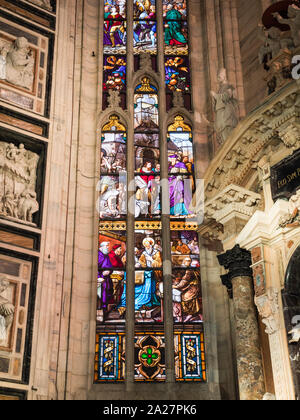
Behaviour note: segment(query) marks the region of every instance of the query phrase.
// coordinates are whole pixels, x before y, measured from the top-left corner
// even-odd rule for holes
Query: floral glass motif
[[[204,337],[203,332],[185,333],[176,332],[174,337],[175,357],[175,365],[176,381],[194,381],[201,382],[206,381],[206,367],[204,343]]]
[[[175,91],[182,92],[187,93],[185,92],[190,92],[190,71],[188,57],[186,56],[165,56],[165,76],[166,87],[167,91],[173,92]]]
[[[165,364],[165,343],[164,336],[161,334],[147,332],[143,334],[135,336],[135,381],[163,381],[166,379]]]
[[[120,91],[124,91],[126,88],[126,57],[120,56],[111,55],[109,56],[104,56],[104,65],[103,63],[104,72],[103,91],[107,91],[110,89]]]

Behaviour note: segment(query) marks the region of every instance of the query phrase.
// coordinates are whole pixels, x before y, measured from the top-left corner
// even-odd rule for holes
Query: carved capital
[[[279,303],[278,299],[279,293],[277,289],[273,288],[268,288],[265,294],[254,298],[254,300],[256,305],[259,313],[262,318],[262,322],[267,326],[265,332],[270,335],[278,331],[279,327],[279,321],[278,317],[279,309]]]
[[[228,280],[232,281],[233,278],[240,277],[252,277],[252,269],[251,267],[252,263],[251,254],[248,250],[242,249],[238,244],[232,249],[223,254],[217,256],[219,263],[223,267],[228,270]]]

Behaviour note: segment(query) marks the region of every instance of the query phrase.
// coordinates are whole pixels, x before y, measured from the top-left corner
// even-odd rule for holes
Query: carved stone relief
[[[52,35],[48,35],[14,24],[0,16],[0,99],[34,112],[43,114],[45,109],[45,104],[48,85],[47,79],[49,46],[49,40]]]
[[[10,44],[2,41],[0,44],[0,78],[14,85],[27,89],[31,91],[33,87],[34,71],[35,58],[33,50],[29,47],[28,40],[24,37],[20,37]]]
[[[39,205],[37,201],[36,185],[37,167],[39,159],[38,155],[26,149],[23,144],[16,146],[12,143],[0,142],[0,215],[15,221],[27,224],[34,225],[33,220],[33,216],[39,209]]]
[[[278,331],[279,327],[279,322],[278,318],[279,306],[278,300],[279,292],[274,288],[269,288],[264,295],[259,296],[255,296],[254,300],[257,307],[259,313],[262,318],[262,322],[267,326],[265,332],[268,334],[273,334]]]
[[[31,4],[32,3],[36,5],[46,9],[50,11],[53,11],[53,6],[52,8],[51,1],[49,0],[29,0]]]
[[[289,201],[289,213],[288,213],[280,218],[279,223],[279,227],[282,228],[290,228],[300,226],[300,189],[298,190],[297,190],[296,194],[291,197]]]
[[[25,340],[27,323],[29,295],[31,276],[31,262],[9,257],[1,254],[0,257],[0,379],[11,379],[18,380],[22,379],[23,360],[26,347]]]

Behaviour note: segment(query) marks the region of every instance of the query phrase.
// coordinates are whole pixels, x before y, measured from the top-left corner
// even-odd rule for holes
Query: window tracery
[[[176,381],[206,381],[206,372],[203,327],[199,247],[193,195],[195,194],[194,155],[192,128],[179,112],[163,131],[164,103],[170,110],[174,94],[191,95],[191,85],[189,65],[187,1],[183,0],[135,0],[128,2],[121,0],[107,0],[104,5],[103,60],[103,108],[106,108],[108,91],[116,91],[118,95],[126,95],[128,126],[127,130],[112,108],[112,114],[102,127],[100,164],[101,168],[99,187],[99,236],[95,376],[95,383],[126,381],[126,349],[131,344],[135,350],[131,368],[135,371],[133,377],[136,382],[164,382],[167,377],[167,363],[172,364]],[[134,330],[132,343],[128,343],[128,324]],[[134,191],[134,206],[129,206],[130,191]],[[129,69],[139,69],[138,76],[130,74]],[[133,307],[134,319],[129,319],[128,310]],[[167,273],[166,264],[169,260],[172,272]],[[174,324],[171,337],[167,325]],[[170,355],[170,339],[175,344]],[[172,304],[167,297],[167,293],[172,294]],[[134,253],[133,259],[127,254],[128,250]],[[148,65],[143,70],[143,63]],[[160,73],[162,77],[158,83]]]

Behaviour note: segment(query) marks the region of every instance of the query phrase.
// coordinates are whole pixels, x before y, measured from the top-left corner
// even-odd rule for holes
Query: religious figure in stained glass
[[[104,52],[109,54],[110,53],[117,52],[125,54],[127,50],[123,50],[119,47],[126,47],[126,23],[124,20],[126,3],[121,0],[113,0],[105,5],[105,10],[104,33],[103,38]],[[122,13],[119,12],[122,11]]]
[[[201,322],[202,320],[202,308],[201,287],[200,272],[197,270],[179,270],[173,270],[173,278],[172,282],[173,292],[173,315],[176,323]]]
[[[173,2],[166,5],[165,12],[165,20],[164,22],[165,32],[164,36],[166,49],[166,54],[172,53],[179,54],[187,54],[188,41],[187,34],[187,27],[186,22],[183,21],[183,15],[181,12],[182,8],[181,4]]]

